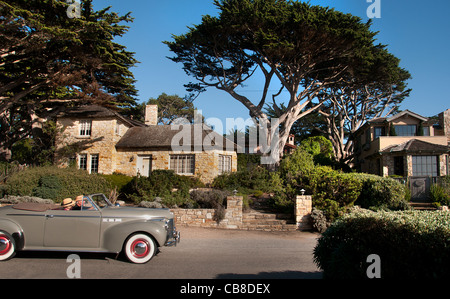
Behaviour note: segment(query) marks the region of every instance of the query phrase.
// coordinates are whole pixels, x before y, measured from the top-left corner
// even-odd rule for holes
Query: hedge
[[[381,260],[381,278],[390,279],[417,279],[446,278],[450,277],[450,212],[422,211],[387,212],[383,211],[374,212],[366,211],[348,214],[337,221],[320,237],[314,251],[314,262],[324,271],[324,278],[340,279],[347,278],[356,278],[360,279],[367,278],[367,257],[372,254],[377,254]]]
[[[59,168],[55,166],[46,166],[44,167],[30,167],[15,173],[8,178],[6,183],[3,188],[3,195],[24,196],[36,196],[46,199],[50,199],[59,202],[68,197],[73,198],[81,194],[105,193],[108,196],[112,188],[111,183],[100,175],[94,174],[90,174],[83,170],[79,170],[75,168]]]

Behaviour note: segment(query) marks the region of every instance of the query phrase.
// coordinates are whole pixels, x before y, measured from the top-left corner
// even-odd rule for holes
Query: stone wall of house
[[[64,129],[62,133],[58,135],[58,146],[56,158],[57,163],[62,166],[67,166],[70,158],[77,158],[78,164],[78,154],[87,154],[88,172],[90,169],[90,163],[92,155],[99,155],[99,167],[98,172],[104,174],[111,174],[116,172],[131,176],[136,176],[138,171],[137,165],[139,156],[151,156],[152,160],[151,170],[159,169],[164,170],[170,169],[170,154],[195,154],[195,175],[203,182],[207,184],[212,182],[219,174],[219,155],[228,155],[232,157],[232,172],[237,171],[237,154],[233,151],[218,151],[218,150],[187,153],[164,150],[153,150],[143,151],[133,150],[121,151],[116,149],[115,145],[130,128],[116,119],[96,119],[92,120],[91,136],[80,136],[80,119],[62,118],[58,120],[58,125]]]
[[[443,130],[443,134],[447,136],[447,140],[449,145],[450,145],[450,109],[447,109],[447,110],[439,114],[439,123]]]
[[[439,175],[442,176],[446,176],[448,173],[447,166],[448,168],[447,162],[448,164],[448,159],[449,159],[448,155],[440,155],[439,158]]]
[[[109,174],[113,173],[117,160],[115,145],[126,132],[129,128],[124,124],[115,119],[98,119],[92,120],[91,132],[91,136],[80,136],[80,119],[63,118],[58,120],[57,125],[63,129],[57,138],[57,153],[55,158],[59,165],[64,166],[68,164],[70,158],[77,158],[78,164],[78,158],[77,154],[87,154],[88,170],[90,170],[91,155],[99,155],[99,173]]]
[[[237,171],[237,156],[236,152],[219,151],[197,152],[179,152],[166,150],[132,151],[119,151],[116,154],[117,158],[115,167],[114,168],[116,172],[131,176],[137,175],[137,162],[140,156],[151,156],[152,160],[152,164],[151,166],[152,170],[170,170],[170,155],[177,154],[191,154],[195,155],[195,171],[194,176],[198,177],[205,184],[211,183],[219,174],[219,155],[227,155],[232,157],[232,170],[233,172]]]

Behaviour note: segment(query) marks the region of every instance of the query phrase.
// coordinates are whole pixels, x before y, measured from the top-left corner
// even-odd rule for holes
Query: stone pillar
[[[311,230],[312,228],[312,221],[311,217],[312,207],[312,196],[308,195],[302,195],[296,197],[295,213],[296,222],[298,230]]]
[[[225,218],[224,220],[226,220],[226,224],[225,224],[227,228],[239,228],[242,226],[243,214],[243,197],[241,196],[228,196],[227,199],[227,206]]]

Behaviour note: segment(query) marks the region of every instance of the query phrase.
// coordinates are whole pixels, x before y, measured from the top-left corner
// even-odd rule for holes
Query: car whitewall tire
[[[135,234],[130,237],[126,242],[124,246],[124,252],[129,261],[139,264],[148,263],[154,255],[156,251],[156,245],[154,240],[150,236],[143,234]]]
[[[8,234],[3,232],[0,232],[0,261],[5,261],[11,258],[15,255],[15,242],[13,238]]]

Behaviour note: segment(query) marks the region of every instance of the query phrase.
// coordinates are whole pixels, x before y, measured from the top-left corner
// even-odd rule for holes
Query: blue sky
[[[450,52],[450,1],[446,0],[421,1],[417,0],[379,0],[381,5],[381,18],[373,19],[372,30],[379,31],[378,41],[383,44],[387,44],[390,52],[401,59],[401,65],[411,73],[413,78],[409,82],[409,87],[413,89],[411,96],[402,103],[401,109],[408,109],[425,116],[432,116],[450,108],[450,96],[447,90],[450,85],[450,60],[448,56]],[[217,10],[212,0],[166,0],[162,1],[150,0],[93,0],[96,10],[112,5],[112,10],[122,15],[130,11],[135,19],[133,23],[127,24],[131,27],[128,33],[117,41],[126,46],[129,51],[135,52],[135,58],[141,62],[133,71],[137,81],[136,86],[139,92],[139,101],[144,102],[151,98],[157,98],[161,93],[186,95],[183,85],[193,80],[184,73],[181,64],[177,64],[165,57],[173,55],[162,42],[171,39],[172,34],[179,35],[187,32],[187,27],[201,22],[202,15],[217,15]],[[209,89],[194,102],[206,118],[248,118],[248,110],[222,90]],[[366,2],[372,0],[311,0],[312,4],[332,7],[337,10],[355,15],[367,20],[367,9],[372,3]],[[257,91],[249,89],[249,93],[253,92],[257,95]]]

